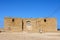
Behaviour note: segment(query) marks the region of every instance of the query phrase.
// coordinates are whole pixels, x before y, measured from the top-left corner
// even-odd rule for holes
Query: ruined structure
[[[5,27],[4,28],[7,33],[8,31],[15,32],[23,32],[21,31],[30,32],[53,32],[57,31],[57,23],[56,18],[7,18],[7,16],[4,20],[4,25]]]

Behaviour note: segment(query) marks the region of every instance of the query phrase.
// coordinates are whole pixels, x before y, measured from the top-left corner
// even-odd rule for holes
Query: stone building
[[[7,18],[7,16],[4,20],[4,24],[5,28],[4,28],[7,33],[8,31],[15,32],[21,32],[23,31],[28,32],[53,32],[57,31],[57,23],[56,18]]]

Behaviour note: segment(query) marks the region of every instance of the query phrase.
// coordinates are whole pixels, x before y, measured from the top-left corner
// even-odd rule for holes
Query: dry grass
[[[37,33],[31,33],[19,32],[13,32],[15,33],[7,32],[2,32],[4,33],[0,33],[0,40],[60,40],[60,33],[41,33],[43,34]]]

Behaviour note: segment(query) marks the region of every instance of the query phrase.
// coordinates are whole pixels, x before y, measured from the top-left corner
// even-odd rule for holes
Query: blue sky
[[[60,28],[60,0],[0,0],[0,26],[1,28],[4,27],[4,17],[16,17],[21,18],[19,17],[24,18],[32,18],[30,17],[35,18],[43,18],[48,17],[49,19],[49,17],[53,18],[57,18],[57,25],[58,27],[56,28]]]

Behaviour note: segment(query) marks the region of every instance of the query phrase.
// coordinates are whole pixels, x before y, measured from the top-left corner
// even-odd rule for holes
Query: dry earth
[[[13,32],[15,33],[9,32],[4,32],[0,33],[0,40],[60,40],[60,33],[32,33],[20,32]]]

